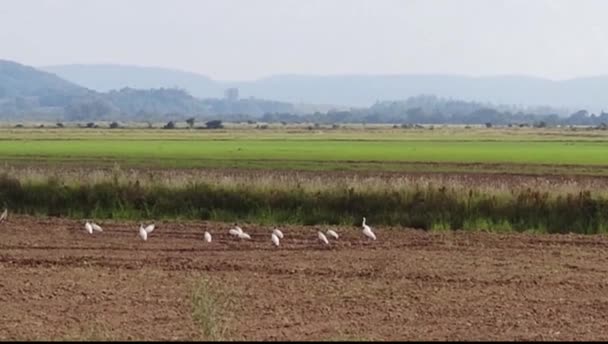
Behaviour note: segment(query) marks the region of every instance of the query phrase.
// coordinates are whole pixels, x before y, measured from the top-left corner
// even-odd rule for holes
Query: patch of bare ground
[[[608,238],[603,236],[470,233],[466,232],[432,233],[402,228],[374,228],[378,241],[366,241],[358,228],[334,228],[341,236],[326,246],[319,244],[314,227],[282,227],[285,237],[277,249],[270,241],[271,228],[241,225],[253,239],[242,241],[228,235],[230,224],[203,222],[160,223],[145,243],[137,237],[138,223],[103,221],[104,233],[86,234],[82,222],[53,218],[14,217],[0,226],[0,340],[44,339],[157,340],[189,340],[201,338],[200,326],[193,318],[193,288],[201,278],[208,279],[224,299],[223,339],[281,340],[608,340]],[[202,241],[205,229],[213,235],[212,243]]]

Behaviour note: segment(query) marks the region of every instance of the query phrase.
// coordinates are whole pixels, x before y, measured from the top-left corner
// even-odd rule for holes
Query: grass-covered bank
[[[64,183],[57,177],[44,180],[21,180],[13,176],[0,176],[0,203],[4,203],[15,213],[83,218],[144,219],[193,219],[223,221],[245,221],[270,224],[301,224],[308,225],[327,224],[360,225],[363,215],[371,225],[399,225],[430,230],[473,230],[518,231],[533,230],[554,233],[600,233],[608,230],[608,197],[586,191],[557,192],[522,189],[508,192],[435,185],[405,185],[393,188],[362,189],[340,186],[329,186],[323,189],[290,188],[249,185],[230,185],[199,181],[178,184],[126,182],[117,180],[104,180],[94,183]]]

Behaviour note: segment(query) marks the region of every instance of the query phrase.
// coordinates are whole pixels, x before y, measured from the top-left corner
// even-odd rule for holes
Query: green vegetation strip
[[[359,226],[364,215],[372,225],[396,225],[433,230],[450,230],[535,231],[555,233],[605,233],[608,229],[608,198],[584,192],[558,195],[531,190],[524,190],[505,193],[482,192],[433,186],[361,191],[337,187],[320,191],[306,191],[297,187],[289,189],[257,188],[253,186],[218,186],[207,183],[192,183],[177,187],[158,185],[141,186],[136,182],[125,183],[109,182],[90,184],[64,184],[54,179],[42,182],[21,182],[17,179],[5,176],[0,178],[0,200],[14,212],[36,215],[67,216],[76,218],[151,219],[182,219],[228,221],[245,221],[264,224],[292,224],[315,225],[330,224]]]
[[[74,159],[108,159],[127,162],[131,160],[153,160],[159,166],[163,166],[165,160],[178,163],[183,167],[196,167],[199,160],[216,160],[225,162],[254,161],[264,161],[270,168],[279,167],[288,167],[291,162],[318,162],[335,167],[354,162],[406,162],[491,163],[572,165],[608,165],[608,142],[490,142],[398,141],[394,142],[380,141],[313,141],[297,140],[275,141],[248,140],[228,141],[147,141],[101,140],[64,141],[44,140],[34,141],[25,140],[21,141],[0,141],[0,154],[3,158],[67,160]]]

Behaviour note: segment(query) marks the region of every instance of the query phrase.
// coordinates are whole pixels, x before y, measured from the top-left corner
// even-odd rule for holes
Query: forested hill
[[[260,116],[268,112],[294,112],[293,106],[288,103],[253,98],[230,100],[218,98],[200,99],[194,97],[185,90],[176,88],[137,89],[126,87],[106,92],[95,91],[65,80],[54,74],[10,61],[0,60],[0,119],[5,121],[54,120],[79,121],[84,120],[118,120],[127,121],[179,119],[229,114],[244,114],[252,116]]]

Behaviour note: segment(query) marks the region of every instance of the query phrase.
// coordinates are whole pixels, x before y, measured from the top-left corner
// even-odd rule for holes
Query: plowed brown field
[[[315,228],[282,227],[285,237],[278,248],[271,246],[270,228],[242,225],[252,237],[252,241],[240,241],[228,235],[229,223],[160,223],[145,243],[137,237],[137,222],[101,222],[104,233],[86,234],[82,222],[53,218],[12,217],[0,226],[0,339],[68,339],[185,340],[201,338],[199,329],[192,317],[192,295],[194,283],[203,276],[215,283],[230,300],[225,311],[231,315],[226,321],[225,339],[282,340],[608,340],[608,238],[603,236],[468,233],[432,233],[400,228],[374,228],[378,241],[366,241],[358,228],[335,228],[342,237],[325,247],[318,243]],[[202,240],[204,229],[214,235],[211,244]]]

